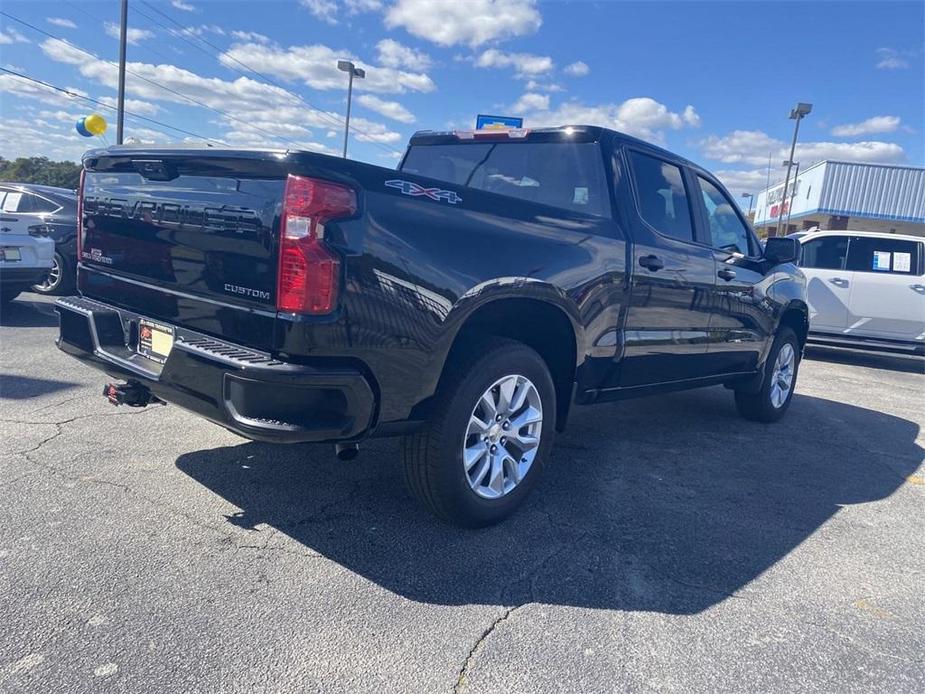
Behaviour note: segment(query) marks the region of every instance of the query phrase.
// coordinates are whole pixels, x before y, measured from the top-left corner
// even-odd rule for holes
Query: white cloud
[[[870,134],[893,132],[900,126],[901,120],[898,116],[875,116],[858,123],[845,124],[834,127],[831,132],[833,136],[842,137],[851,137]]]
[[[0,28],[0,45],[18,43],[31,43],[27,38],[14,28],[8,27],[4,30]]]
[[[542,83],[535,80],[530,80],[525,84],[525,89],[529,92],[535,92],[539,91],[551,93],[555,93],[564,91],[564,88],[560,85],[556,83]]]
[[[903,69],[911,67],[905,57],[909,53],[904,53],[892,48],[880,48],[876,50],[878,57],[878,62],[876,66],[879,69]]]
[[[423,52],[404,45],[392,39],[387,39],[380,40],[376,45],[378,60],[384,66],[395,68],[406,68],[427,71],[432,67],[432,61],[430,56]]]
[[[359,141],[383,143],[389,144],[400,141],[403,137],[398,133],[390,130],[382,124],[378,123],[362,118],[351,118],[351,137],[355,137]]]
[[[232,37],[242,41],[248,42],[269,43],[270,39],[265,35],[256,32],[235,30],[231,32]]]
[[[196,7],[188,3],[183,0],[171,0],[171,5],[175,8],[182,11],[191,12],[196,11]]]
[[[415,119],[414,115],[398,102],[394,101],[387,101],[369,94],[362,94],[357,98],[357,102],[364,107],[380,114],[390,119],[405,123],[413,123]]]
[[[151,116],[155,115],[162,110],[158,105],[145,100],[133,99],[125,99],[125,110],[138,115]],[[113,97],[103,96],[98,100],[112,107],[117,107],[117,98]]]
[[[76,23],[69,19],[66,18],[50,17],[45,20],[50,24],[64,28],[76,29],[77,27]]]
[[[672,112],[667,106],[649,97],[639,97],[629,99],[619,104],[585,105],[579,102],[566,102],[553,111],[540,110],[527,116],[525,120],[530,127],[538,127],[570,124],[579,125],[597,125],[610,128],[654,142],[661,143],[664,139],[664,131],[671,129],[680,129],[686,127],[695,127],[699,119],[693,107],[687,107],[683,113]]]
[[[73,128],[62,128],[53,123],[37,122],[32,120],[8,118],[0,119],[0,156],[11,160],[17,157],[46,156],[53,160],[78,161],[86,150],[97,145],[97,140],[79,136]]]
[[[280,146],[279,140],[273,140],[273,135],[285,140],[287,146],[304,146],[315,150],[317,143],[311,142],[309,128],[338,129],[343,122],[343,114],[309,108],[293,94],[282,88],[241,76],[233,81],[203,76],[173,65],[129,62],[128,68],[133,74],[126,75],[126,90],[133,98],[190,105],[186,99],[162,90],[134,75],[140,76],[193,98],[209,107],[226,112],[216,121],[231,133],[246,131],[241,120],[270,133],[254,130],[249,136],[249,142],[263,146]],[[54,38],[40,44],[45,55],[56,62],[72,65],[86,78],[113,89],[118,85],[118,66],[106,62],[87,60],[85,54],[66,42]],[[357,139],[370,142],[391,143],[399,141],[402,136],[380,123],[357,117],[350,122]],[[228,135],[210,133],[201,125],[196,130],[215,139],[230,140]],[[300,133],[302,136],[291,136],[287,133]]]
[[[202,24],[198,26],[189,26],[180,30],[174,29],[169,30],[171,34],[179,36],[200,36],[206,33],[210,33],[222,36],[226,36],[226,31],[220,26],[212,24]]]
[[[529,93],[529,92],[522,95],[509,109],[515,114],[538,111],[548,111],[550,103],[550,96],[547,94]]]
[[[763,169],[739,170],[718,170],[713,172],[714,174],[737,200],[745,212],[749,208],[748,200],[742,200],[740,196],[745,192],[756,194],[767,186],[767,168]],[[775,182],[778,171],[772,171],[771,183]]]
[[[563,69],[565,73],[572,76],[585,76],[590,73],[590,69],[588,65],[582,61],[577,61],[570,64]]]
[[[374,11],[381,9],[383,5],[382,0],[345,0],[348,11],[352,14]]]
[[[188,105],[188,100],[163,90],[135,76],[138,75],[187,95],[212,107],[224,110],[231,108],[244,109],[261,109],[271,107],[297,104],[298,100],[286,90],[244,77],[232,81],[203,77],[182,68],[166,64],[154,65],[145,63],[129,62],[126,78],[126,91],[136,97],[153,100],[166,101]],[[83,76],[115,90],[118,85],[118,65],[103,61],[87,60],[87,55],[68,43],[57,39],[50,39],[42,42],[41,47],[46,56],[57,62],[75,66]]]
[[[494,48],[485,51],[476,58],[475,65],[482,68],[496,68],[494,69],[513,67],[517,77],[542,75],[551,71],[554,67],[554,63],[551,57],[524,53],[506,53]]]
[[[76,104],[85,104],[83,100],[72,97],[45,86],[24,80],[15,76],[7,74],[0,74],[0,93],[35,99],[43,103],[58,107],[61,106],[70,107]],[[67,88],[71,93],[87,96],[85,91],[75,88]]]
[[[300,0],[300,4],[306,8],[312,15],[321,20],[330,24],[337,24],[336,16],[338,8],[335,0]]]
[[[137,45],[140,41],[154,37],[154,32],[148,30],[131,27],[127,27],[126,34],[126,42],[133,45]],[[116,39],[120,39],[120,26],[113,22],[105,22],[104,27],[106,34]]]
[[[762,131],[745,131],[739,130],[722,137],[712,135],[701,141],[700,146],[705,157],[728,164],[744,164],[754,166],[766,166],[770,155],[772,167],[776,167],[789,156],[789,143],[771,137]],[[852,143],[826,142],[798,142],[794,158],[805,168],[815,162],[827,159],[844,160],[871,163],[897,163],[905,160],[906,156],[902,147],[894,143],[869,141]]]
[[[534,0],[398,0],[386,12],[385,23],[388,28],[402,27],[411,34],[443,46],[462,44],[476,47],[488,42],[534,33],[539,29],[542,20]]]
[[[726,136],[721,137],[712,135],[704,139],[700,144],[702,152],[707,158],[729,164],[743,164],[756,165],[766,164],[770,154],[772,165],[776,165],[773,160],[782,158],[772,153],[779,152],[785,146],[782,141],[772,138],[762,131],[736,130]],[[789,152],[784,154],[784,159]]]
[[[285,48],[250,43],[234,45],[219,57],[222,63],[230,66],[237,60],[249,65],[259,65],[262,72],[268,72],[289,81],[300,81],[315,89],[324,90],[343,90],[346,85],[346,75],[337,69],[337,60],[350,59],[359,67],[366,70],[366,78],[354,81],[354,89],[382,93],[403,93],[407,91],[430,92],[436,89],[436,85],[427,74],[371,65],[356,58],[347,51],[336,51],[324,45],[296,46]]]

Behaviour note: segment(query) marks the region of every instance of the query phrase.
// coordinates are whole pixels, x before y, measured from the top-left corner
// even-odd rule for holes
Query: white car
[[[810,340],[823,344],[925,354],[925,239],[913,236],[857,231],[819,231],[809,233],[799,239],[802,246],[801,268],[807,279],[810,323]]]
[[[0,303],[6,305],[20,293],[43,281],[52,267],[55,253],[55,243],[47,234],[41,212],[31,209],[33,197],[19,190],[3,188],[0,192]]]

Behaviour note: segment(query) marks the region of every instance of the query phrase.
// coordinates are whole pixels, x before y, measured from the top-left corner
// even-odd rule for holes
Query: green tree
[[[20,157],[11,161],[0,157],[0,181],[46,185],[74,189],[78,186],[81,167],[77,163],[66,161],[56,162],[50,160],[46,157]]]

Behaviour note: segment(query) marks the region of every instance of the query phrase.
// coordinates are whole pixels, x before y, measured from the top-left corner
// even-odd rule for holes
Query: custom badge
[[[450,204],[456,204],[463,200],[454,191],[435,188],[426,188],[414,182],[396,179],[385,181],[386,186],[398,189],[404,194],[414,197],[425,196],[436,201],[444,201]]]

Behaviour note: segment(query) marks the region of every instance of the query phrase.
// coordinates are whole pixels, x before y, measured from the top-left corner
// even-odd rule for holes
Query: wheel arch
[[[800,351],[805,346],[809,329],[809,312],[807,304],[803,301],[798,299],[793,299],[785,306],[778,323],[778,329],[782,326],[790,327],[796,333],[799,343]]]
[[[455,322],[457,326],[443,363],[437,387],[438,392],[461,350],[475,339],[493,336],[517,340],[534,349],[544,361],[551,374],[556,391],[556,415],[557,429],[564,429],[572,399],[572,392],[579,360],[581,331],[575,314],[564,297],[553,290],[545,291],[533,286],[531,295],[498,293],[474,303]]]

